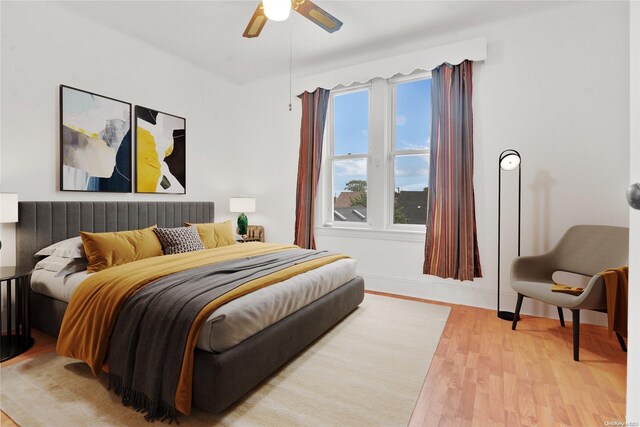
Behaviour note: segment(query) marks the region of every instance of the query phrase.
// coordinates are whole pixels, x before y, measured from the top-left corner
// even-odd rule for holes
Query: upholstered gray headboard
[[[78,236],[80,231],[101,232],[132,230],[142,228],[156,224],[160,227],[179,227],[185,222],[214,222],[214,202],[95,202],[59,201],[45,202],[19,202],[19,221],[17,225],[17,265],[33,266],[35,262],[34,254],[41,249],[53,243],[72,237]]]

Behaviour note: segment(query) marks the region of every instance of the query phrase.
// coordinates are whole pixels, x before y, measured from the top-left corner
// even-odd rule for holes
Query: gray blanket
[[[123,403],[146,413],[145,420],[175,419],[176,413],[174,402],[189,330],[198,313],[210,302],[245,283],[291,266],[327,255],[326,251],[316,251],[301,249],[294,249],[276,253],[245,258],[196,268],[173,274],[157,280],[138,291],[125,302],[118,317],[110,343],[109,356],[109,384],[122,399]]]

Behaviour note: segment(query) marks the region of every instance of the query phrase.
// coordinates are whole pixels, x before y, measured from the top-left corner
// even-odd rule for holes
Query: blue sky
[[[430,117],[431,79],[397,84],[396,89],[396,117],[395,138],[397,150],[426,149],[429,145],[431,128]],[[336,155],[361,154],[367,152],[369,123],[368,110],[368,91],[364,90],[335,96],[334,150]],[[395,158],[395,186],[403,190],[420,190],[427,186],[429,159],[427,155],[399,156]],[[366,180],[366,159],[361,159],[334,161],[334,196],[344,190],[346,182],[356,179]]]

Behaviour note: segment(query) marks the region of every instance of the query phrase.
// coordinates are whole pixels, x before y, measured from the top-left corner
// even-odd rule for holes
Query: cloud
[[[398,126],[402,126],[406,124],[408,120],[406,116],[399,114],[397,115],[396,116],[396,125]]]
[[[428,169],[426,168],[396,168],[395,171],[395,176],[398,177],[424,176],[428,176]]]
[[[336,172],[335,173],[340,176],[355,176],[353,175],[366,176],[367,174],[367,168],[366,159],[352,159],[348,160],[341,160],[334,163]]]
[[[425,150],[429,151],[429,142],[427,141],[426,145],[421,145],[417,144],[409,143],[405,140],[401,140],[398,145],[402,147],[401,149],[404,150]]]
[[[426,150],[428,155],[430,148],[430,136],[428,136],[422,144],[417,144],[410,142],[405,139],[401,139],[397,141],[397,145],[403,150]]]

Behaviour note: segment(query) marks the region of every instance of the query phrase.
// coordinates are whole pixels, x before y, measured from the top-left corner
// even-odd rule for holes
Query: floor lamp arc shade
[[[0,193],[0,223],[14,223],[18,222],[18,195],[15,193]],[[2,244],[0,240],[0,248],[1,250]]]
[[[501,193],[502,175],[503,171],[508,172],[518,169],[518,230],[517,234],[518,238],[518,256],[520,256],[521,246],[521,156],[519,152],[513,149],[508,149],[500,153],[498,164],[498,211],[497,252],[497,316],[501,319],[509,321],[513,321],[514,317],[514,313],[509,311],[500,311],[500,282],[501,270],[500,266],[501,250]]]
[[[256,199],[252,197],[246,197],[243,196],[239,197],[230,197],[230,212],[235,213],[239,213],[238,219],[237,221],[238,229],[237,233],[241,235],[246,235],[247,233],[248,219],[245,213],[254,213],[256,210]]]

